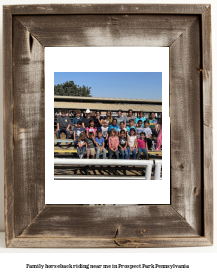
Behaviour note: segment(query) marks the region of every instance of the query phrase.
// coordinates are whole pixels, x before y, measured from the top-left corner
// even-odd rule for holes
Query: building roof
[[[115,98],[97,97],[89,97],[71,96],[54,96],[54,100],[57,101],[63,100],[64,101],[79,101],[98,102],[108,102],[129,103],[137,103],[139,104],[144,103],[151,104],[149,103],[158,104],[162,104],[162,100],[143,99],[139,99],[123,98]]]
[[[79,102],[65,102],[55,101],[54,104],[54,108],[59,109],[73,109],[71,110],[82,109],[80,110],[89,109],[95,111],[95,110],[108,111],[106,110],[116,111],[120,109],[124,111],[129,111],[127,110],[131,109],[135,112],[143,111],[146,112],[156,112],[154,113],[162,112],[162,105],[158,105],[140,104],[119,104],[113,103],[115,104],[101,103]]]

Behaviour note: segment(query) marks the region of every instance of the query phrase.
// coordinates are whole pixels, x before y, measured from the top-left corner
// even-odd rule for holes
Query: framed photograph
[[[45,141],[45,166],[46,170],[45,189],[45,204],[166,204],[170,204],[170,140],[162,140],[162,125],[166,136],[170,138],[169,97],[169,48],[153,47],[149,48],[137,47],[48,47],[45,51],[45,89],[47,93],[45,97],[46,124]],[[50,143],[54,134],[54,173],[50,162],[53,155],[53,147]],[[117,142],[116,151],[112,151],[110,145],[112,141]],[[162,155],[163,145],[168,152],[164,159]],[[79,148],[80,133],[83,137],[82,142],[83,146]],[[49,123],[54,112],[54,127]],[[102,141],[103,146],[97,145]],[[54,99],[54,106],[50,105]],[[85,66],[81,62],[81,56]]]
[[[211,5],[172,5],[126,4],[50,5],[4,6],[4,122],[6,247],[96,247],[100,248],[206,246],[213,244],[213,221],[212,104],[211,15]],[[109,116],[114,119],[107,138],[102,139]],[[129,109],[133,112],[135,128],[129,126]],[[160,84],[161,97],[156,97],[153,88]],[[106,86],[102,87],[98,96],[96,87],[100,82]],[[130,149],[127,155],[122,159],[122,148]],[[92,139],[94,151],[87,150]],[[76,118],[81,120],[81,125],[77,125]],[[108,138],[108,147],[103,146]],[[150,127],[156,119],[155,127]],[[78,134],[80,128],[85,129]]]

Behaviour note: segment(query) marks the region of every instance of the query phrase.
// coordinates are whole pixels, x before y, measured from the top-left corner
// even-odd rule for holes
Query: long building
[[[78,109],[83,112],[87,109],[90,109],[92,111],[101,111],[103,115],[106,111],[110,110],[114,113],[121,109],[125,114],[129,109],[133,110],[136,115],[140,111],[144,111],[142,112],[149,114],[151,111],[159,115],[162,111],[162,100],[140,99],[118,98],[93,97],[67,96],[54,96],[54,109],[57,111],[61,109],[65,109],[73,111]]]

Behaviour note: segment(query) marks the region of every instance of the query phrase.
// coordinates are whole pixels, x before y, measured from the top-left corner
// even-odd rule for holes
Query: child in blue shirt
[[[142,120],[142,127],[144,127],[144,121],[146,121],[146,118],[144,116],[144,112],[140,111],[139,113],[139,117],[137,117],[135,123],[137,127],[138,125],[138,121],[141,120]]]
[[[140,133],[144,132],[144,128],[142,126],[143,122],[142,124],[142,120],[139,120],[138,122],[138,126],[136,128],[136,133],[138,138],[140,138]]]
[[[85,129],[82,127],[82,123],[83,122],[79,121],[78,120],[77,125],[78,126],[74,127],[73,132],[74,144],[74,148],[78,147],[77,146],[78,138],[82,132],[85,133]]]
[[[136,129],[134,122],[135,122],[134,119],[130,119],[129,122],[129,126],[126,127],[128,134],[129,135],[130,135],[130,131],[132,128]]]
[[[104,147],[105,143],[104,142],[104,138],[102,136],[102,131],[98,131],[97,133],[97,137],[95,138],[96,150],[96,159],[99,159],[100,154],[103,154],[103,159],[107,158],[106,157],[106,151]]]
[[[111,129],[115,129],[115,130],[117,134],[118,137],[119,131],[120,130],[118,125],[117,124],[117,120],[115,119],[113,119],[112,123],[109,127],[108,131],[111,131]]]

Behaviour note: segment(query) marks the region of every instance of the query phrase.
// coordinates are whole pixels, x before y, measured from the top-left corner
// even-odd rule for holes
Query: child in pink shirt
[[[117,135],[116,136],[116,131],[115,129],[111,129],[109,139],[109,147],[108,152],[109,150],[109,157],[107,158],[111,159],[113,155],[114,153],[115,155],[117,160],[119,157],[118,151],[119,139]]]
[[[139,159],[142,153],[142,151],[145,155],[146,159],[148,159],[147,145],[147,141],[146,136],[144,132],[141,132],[140,134],[140,138],[137,138],[137,146],[138,150],[137,159]]]
[[[89,122],[89,126],[86,128],[87,136],[88,138],[89,136],[89,132],[93,132],[94,136],[95,139],[97,129],[94,125],[94,120],[90,120]]]

